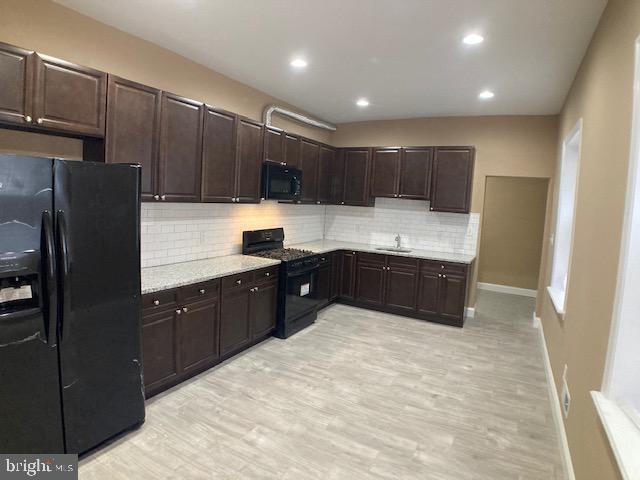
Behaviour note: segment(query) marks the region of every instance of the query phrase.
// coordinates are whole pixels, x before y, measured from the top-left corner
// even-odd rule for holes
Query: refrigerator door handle
[[[44,258],[44,275],[45,295],[47,304],[46,309],[48,315],[45,316],[46,320],[45,328],[48,345],[53,346],[56,344],[56,339],[57,317],[58,312],[57,308],[57,286],[56,255],[54,243],[53,220],[51,212],[45,209],[42,214],[42,218],[43,246],[42,250]]]
[[[58,248],[58,263],[60,266],[60,283],[62,287],[62,294],[59,298],[61,303],[59,311],[60,337],[61,342],[67,339],[69,335],[70,319],[68,313],[70,310],[71,285],[70,287],[69,276],[70,270],[68,257],[67,230],[66,221],[64,211],[58,210],[56,216]]]

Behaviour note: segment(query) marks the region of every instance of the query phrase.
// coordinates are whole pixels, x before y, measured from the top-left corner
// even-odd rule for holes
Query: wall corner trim
[[[473,307],[466,307],[465,310],[465,317],[468,318],[474,318],[475,316],[475,308]]]
[[[542,354],[545,365],[546,377],[550,402],[558,436],[558,442],[565,474],[568,480],[575,480],[575,475],[573,467],[561,409],[560,402],[551,365],[547,347],[542,323],[540,317],[536,317],[534,312],[534,326],[539,332]]]

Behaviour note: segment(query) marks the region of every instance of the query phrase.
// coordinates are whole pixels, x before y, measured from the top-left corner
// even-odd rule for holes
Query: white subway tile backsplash
[[[377,198],[375,208],[339,206],[327,206],[324,235],[325,239],[367,243],[377,245],[395,245],[395,236],[400,233],[403,246],[411,248],[433,250],[450,253],[461,253],[475,255],[477,246],[479,225],[479,214],[452,214],[429,211],[429,202],[401,199]]]
[[[143,203],[141,214],[142,267],[153,266],[241,253],[242,230],[284,227],[287,244],[292,244],[323,239],[327,239],[386,245],[393,245],[396,234],[402,235],[403,246],[454,253],[475,254],[478,240],[479,214],[460,215],[430,212],[428,202],[418,201],[377,198],[375,208],[340,206],[295,205],[267,201],[257,204],[189,204],[171,203],[167,204]]]

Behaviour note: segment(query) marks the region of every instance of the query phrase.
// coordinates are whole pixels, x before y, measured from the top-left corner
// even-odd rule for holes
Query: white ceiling
[[[55,0],[61,4],[173,51],[333,122],[453,115],[553,114],[559,111],[607,0]],[[486,39],[482,45],[471,47],[462,44],[461,38],[469,32],[481,33]],[[310,63],[306,69],[296,72],[288,63],[295,56],[303,56]],[[486,87],[495,91],[495,99],[478,101],[477,94]],[[368,108],[358,108],[354,102],[358,97],[366,97],[372,102]]]

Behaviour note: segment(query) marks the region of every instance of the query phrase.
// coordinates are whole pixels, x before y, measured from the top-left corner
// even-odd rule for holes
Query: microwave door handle
[[[59,210],[56,216],[57,222],[58,258],[58,262],[60,266],[60,276],[62,287],[62,294],[59,298],[61,303],[60,308],[60,316],[59,320],[61,336],[61,341],[68,339],[70,326],[70,317],[69,313],[70,307],[70,292],[71,288],[69,280],[70,271],[68,255],[67,232],[67,228],[65,216],[63,211]]]
[[[294,195],[299,195],[299,194],[301,190],[301,181],[297,175],[292,176],[292,191]]]
[[[47,312],[45,323],[47,343],[50,346],[54,346],[56,342],[57,320],[58,314],[57,297],[58,299],[57,286],[56,255],[54,244],[53,221],[51,212],[45,210],[42,214],[42,247],[41,252],[43,256],[44,272],[44,281],[46,305],[45,311]]]

